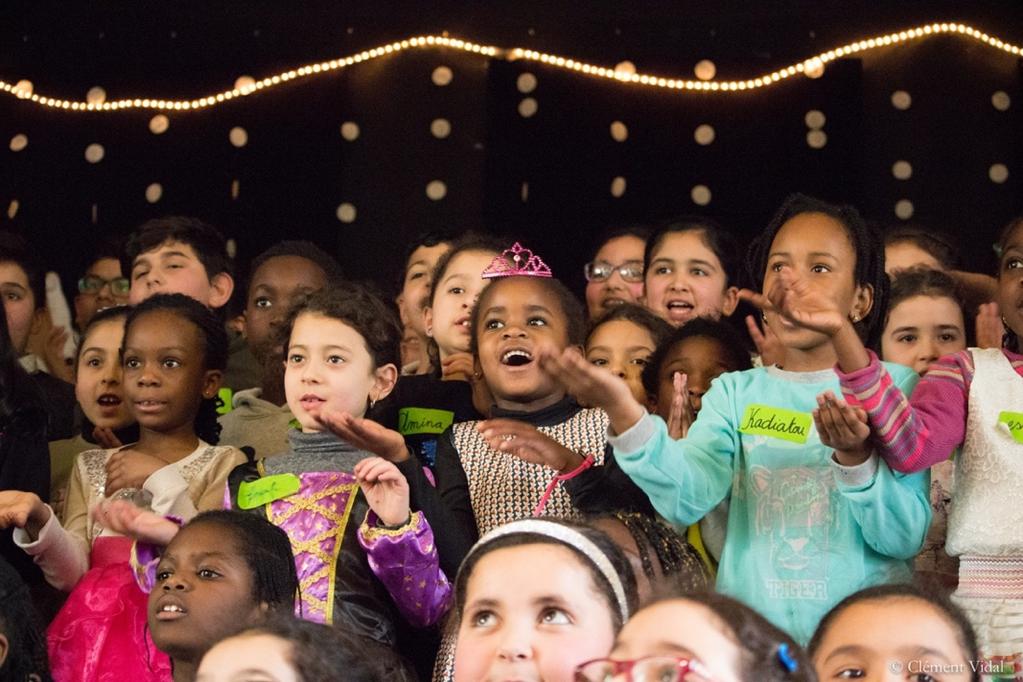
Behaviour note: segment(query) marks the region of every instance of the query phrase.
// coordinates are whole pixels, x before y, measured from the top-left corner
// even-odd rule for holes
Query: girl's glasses
[[[644,269],[642,261],[633,260],[617,265],[613,265],[605,261],[595,261],[585,264],[584,274],[587,281],[596,282],[602,282],[608,280],[616,270],[626,282],[634,283],[643,282]]]
[[[98,294],[105,286],[109,284],[112,296],[123,297],[127,296],[130,288],[130,283],[128,279],[123,277],[113,278],[110,281],[94,275],[88,275],[79,279],[78,286],[79,292],[85,294]]]
[[[575,682],[610,682],[620,676],[624,676],[625,682],[713,682],[706,669],[700,662],[688,658],[667,656],[649,656],[631,660],[616,660],[608,658],[591,660],[578,666],[575,671]]]

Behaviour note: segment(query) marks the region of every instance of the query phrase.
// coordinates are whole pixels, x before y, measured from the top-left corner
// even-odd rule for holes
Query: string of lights
[[[55,98],[35,93],[33,84],[26,80],[10,83],[0,79],[0,92],[47,107],[75,111],[105,112],[136,109],[149,110],[200,110],[300,79],[331,72],[409,49],[445,47],[494,58],[531,61],[597,78],[675,91],[736,92],[767,88],[800,73],[813,79],[822,76],[827,63],[844,57],[935,35],[954,34],[975,40],[995,49],[1017,56],[1023,55],[1023,48],[962,23],[933,23],[854,42],[831,49],[799,62],[760,76],[739,80],[728,80],[671,78],[637,72],[620,64],[612,69],[561,56],[516,47],[507,49],[444,36],[418,36],[380,46],[345,57],[303,66],[260,79],[240,78],[233,88],[194,99],[172,100],[148,97],[105,101],[105,97],[90,97],[83,101]]]

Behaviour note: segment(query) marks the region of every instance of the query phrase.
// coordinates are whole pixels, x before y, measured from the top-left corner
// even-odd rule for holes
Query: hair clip
[[[528,276],[549,278],[553,277],[552,272],[539,256],[534,255],[532,251],[515,242],[511,248],[504,251],[498,256],[494,258],[480,276],[485,279],[514,276]]]
[[[795,672],[798,668],[798,662],[792,654],[789,645],[786,643],[782,643],[778,646],[777,657],[782,666],[790,673]]]

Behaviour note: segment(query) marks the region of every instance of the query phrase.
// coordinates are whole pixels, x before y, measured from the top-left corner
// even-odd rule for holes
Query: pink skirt
[[[157,650],[149,634],[147,622],[147,596],[137,585],[129,562],[131,539],[119,537],[103,537],[95,539],[90,559],[90,569],[78,583],[48,629],[47,638],[52,675],[55,682],[119,682],[125,680],[138,680],[144,682],[169,682],[172,678],[170,661],[167,655]]]

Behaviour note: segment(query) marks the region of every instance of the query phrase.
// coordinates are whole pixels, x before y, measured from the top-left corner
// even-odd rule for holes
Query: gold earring
[[[855,324],[859,322],[861,318],[860,317],[859,315],[854,313],[849,317],[851,317],[851,321]]]

